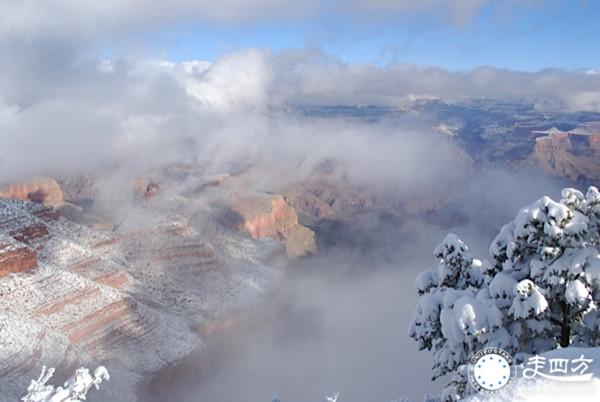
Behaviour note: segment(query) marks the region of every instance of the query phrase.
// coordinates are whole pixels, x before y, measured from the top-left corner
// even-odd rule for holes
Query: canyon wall
[[[238,227],[248,232],[253,239],[257,239],[266,237],[285,242],[287,255],[293,258],[317,252],[315,235],[312,230],[300,224],[296,211],[288,203],[282,195],[260,193],[251,195],[237,196],[232,203],[232,210],[239,215],[241,219]]]
[[[536,139],[533,151],[531,157],[543,171],[553,176],[562,177],[575,181],[596,181],[600,180],[600,135],[589,134],[585,135],[563,132],[555,130],[547,135]]]
[[[55,207],[62,205],[64,201],[64,196],[61,187],[55,179],[46,177],[28,180],[23,182],[6,185],[5,187],[0,188],[0,198],[5,198],[23,200],[27,200]]]
[[[37,255],[35,251],[25,244],[18,241],[12,237],[4,234],[0,234],[0,277],[3,277],[12,273],[23,272],[32,270],[37,267]]]

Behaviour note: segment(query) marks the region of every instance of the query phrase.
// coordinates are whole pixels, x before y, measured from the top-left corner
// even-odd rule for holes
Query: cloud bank
[[[220,154],[232,158],[269,159],[269,149],[298,156],[290,159],[297,163],[307,154],[327,158],[329,149],[342,148],[351,160],[365,148],[384,156],[390,148],[402,149],[394,140],[411,144],[410,132],[420,131],[405,125],[400,130],[409,133],[402,139],[384,133],[398,132],[398,127],[387,126],[378,127],[379,135],[369,133],[371,129],[340,121],[321,122],[291,115],[285,111],[294,105],[374,105],[402,108],[424,98],[454,101],[471,98],[491,98],[530,102],[541,110],[600,111],[600,75],[549,69],[534,73],[505,70],[488,67],[466,72],[451,72],[440,68],[398,64],[382,67],[343,63],[322,53],[303,51],[274,53],[267,50],[250,49],[225,56],[213,63],[203,62],[176,63],[138,59],[122,59],[103,61],[90,59],[76,63],[40,64],[21,69],[6,58],[1,58],[6,74],[0,78],[0,139],[4,145],[0,153],[1,180],[34,174],[60,174],[63,167],[70,172],[124,164],[143,169],[175,160],[186,161],[201,158],[202,149],[214,162],[228,162]],[[380,147],[367,145],[369,135],[382,139]],[[363,170],[377,171],[378,165],[367,166]],[[191,142],[198,146],[195,150],[187,146]]]

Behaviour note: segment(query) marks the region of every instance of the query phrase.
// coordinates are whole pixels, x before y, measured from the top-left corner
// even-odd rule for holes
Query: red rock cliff
[[[31,270],[37,267],[37,255],[33,250],[7,236],[0,236],[0,278],[12,273],[22,272]]]
[[[288,256],[295,257],[316,252],[315,236],[313,231],[299,223],[296,211],[288,204],[282,195],[256,194],[256,196],[239,198],[233,202],[232,209],[241,216],[240,228],[245,230],[255,239],[267,237],[285,242]]]
[[[27,200],[43,204],[54,207],[58,207],[64,203],[64,196],[60,186],[55,179],[47,177],[34,179],[19,183],[10,184],[0,189],[0,198],[5,198],[23,200]]]
[[[538,165],[543,170],[553,176],[565,177],[575,181],[583,178],[595,180],[600,178],[599,140],[597,136],[589,136],[587,139],[587,149],[578,149],[577,153],[573,149],[573,144],[571,140],[572,135],[565,132],[560,132],[556,133],[552,133],[544,137],[537,138],[533,151],[532,158]]]

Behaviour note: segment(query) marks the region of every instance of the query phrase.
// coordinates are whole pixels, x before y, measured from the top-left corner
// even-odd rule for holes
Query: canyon
[[[350,181],[328,164],[320,165],[303,177],[269,184],[261,167],[247,166],[223,172],[206,171],[203,166],[182,163],[167,165],[124,176],[106,172],[54,178],[45,176],[0,185],[0,336],[4,341],[0,346],[0,402],[16,400],[43,364],[67,371],[76,365],[107,365],[114,379],[100,391],[101,400],[124,401],[134,400],[139,386],[158,372],[204,350],[206,335],[222,327],[229,328],[231,317],[238,317],[256,302],[265,299],[295,262],[317,256],[327,247],[343,244],[361,255],[370,255],[371,241],[386,242],[384,233],[374,241],[373,231],[381,231],[385,221],[391,233],[411,218],[420,219],[445,210],[454,223],[460,220],[447,206],[460,198],[449,183],[437,183],[435,187],[422,192],[382,191]],[[503,156],[498,160],[517,169],[532,166],[550,176],[575,182],[600,180],[600,131],[595,123],[580,123],[561,129],[515,123],[515,146],[502,154],[497,145],[490,146],[490,154]],[[466,178],[473,176],[484,163],[472,147],[462,125],[452,125],[452,136],[447,140],[456,145],[454,158]],[[383,246],[395,250],[391,240]]]
[[[191,201],[172,193],[155,197],[147,204],[135,208],[111,230],[100,230],[65,219],[56,209],[38,202],[0,198],[0,338],[0,375],[1,401],[17,400],[29,380],[37,375],[42,364],[64,368],[77,364],[93,365],[103,361],[111,367],[114,383],[103,391],[108,401],[134,400],[137,383],[160,368],[180,360],[204,345],[196,327],[248,303],[274,282],[279,274],[278,270],[266,263],[271,256],[280,253],[281,247],[275,240],[259,242],[213,219],[192,215],[187,208]],[[15,198],[21,198],[22,192],[12,192]]]
[[[404,201],[380,198],[345,182],[321,175],[276,191],[258,190],[252,183],[253,171],[207,175],[193,166],[178,165],[154,169],[124,180],[125,186],[116,190],[124,199],[110,200],[112,209],[101,206],[106,177],[90,175],[57,179],[45,178],[5,184],[0,200],[0,336],[4,341],[0,346],[0,401],[15,400],[43,363],[66,371],[76,365],[107,365],[114,380],[99,392],[110,401],[133,400],[138,385],[163,368],[178,362],[203,348],[206,331],[245,310],[275,287],[290,261],[319,253],[317,232],[321,223],[348,219],[363,211],[386,213],[403,210]],[[426,204],[423,211],[435,207]]]

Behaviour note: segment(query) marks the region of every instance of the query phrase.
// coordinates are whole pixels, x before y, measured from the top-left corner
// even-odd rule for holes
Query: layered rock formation
[[[165,198],[158,197],[148,204],[130,211],[114,231],[97,231],[67,220],[41,204],[5,199],[0,200],[0,341],[0,402],[16,400],[30,379],[36,376],[42,364],[65,367],[75,364],[106,364],[115,375],[111,385],[102,391],[102,400],[129,401],[135,398],[136,384],[146,376],[184,357],[203,344],[193,328],[247,303],[272,281],[276,272],[263,264],[272,250],[218,224],[216,220],[188,213],[188,199],[173,195]]]
[[[556,129],[546,131],[544,137],[537,137],[531,157],[543,171],[551,175],[567,178],[574,181],[594,181],[600,179],[600,132],[586,132],[576,129],[567,132]]]
[[[248,232],[252,238],[257,239],[266,237],[285,242],[287,255],[291,257],[297,257],[316,252],[316,246],[315,235],[313,231],[299,223],[297,212],[287,202],[283,196],[275,194],[258,193],[251,196],[237,196],[232,203],[232,210],[239,215],[241,219],[238,226]]]
[[[46,177],[25,181],[25,182],[10,184],[0,189],[0,198],[5,198],[23,200],[27,200],[55,207],[62,205],[64,201],[64,196],[61,187],[55,179]]]
[[[4,234],[0,234],[0,278],[12,273],[29,271],[37,267],[37,254],[27,245],[17,241],[13,238]]]

